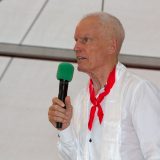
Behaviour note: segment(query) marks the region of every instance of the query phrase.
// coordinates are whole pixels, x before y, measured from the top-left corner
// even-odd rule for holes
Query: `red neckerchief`
[[[93,104],[90,111],[90,116],[88,124],[89,131],[90,130],[92,129],[92,126],[95,114],[96,108],[97,106],[98,108],[98,112],[97,114],[99,119],[100,125],[103,119],[103,114],[104,116],[103,111],[101,105],[101,103],[105,96],[108,95],[115,82],[115,73],[116,67],[114,67],[114,69],[110,72],[107,82],[107,84],[106,84],[103,92],[99,94],[98,98],[96,98],[95,93],[93,86],[93,83],[91,79],[90,78],[89,88],[90,96],[90,100],[92,103]]]

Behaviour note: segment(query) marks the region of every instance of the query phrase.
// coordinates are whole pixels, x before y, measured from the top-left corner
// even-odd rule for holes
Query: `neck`
[[[93,83],[94,91],[95,89],[95,94],[97,94],[101,88],[103,88],[105,85],[109,75],[111,71],[112,71],[116,64],[111,64],[113,65],[110,65],[104,68],[102,68],[98,71],[96,72],[92,72],[89,74],[91,79],[92,79]]]

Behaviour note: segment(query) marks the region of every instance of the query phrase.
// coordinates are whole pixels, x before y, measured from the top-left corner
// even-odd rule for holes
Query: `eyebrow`
[[[74,36],[74,39],[80,38],[81,39],[86,38],[84,37],[90,38],[94,38],[88,34],[87,34],[83,36]]]

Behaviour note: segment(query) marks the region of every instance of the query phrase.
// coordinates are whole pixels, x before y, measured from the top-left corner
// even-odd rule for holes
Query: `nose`
[[[80,43],[77,41],[76,41],[74,46],[74,50],[76,53],[80,52],[81,48]]]

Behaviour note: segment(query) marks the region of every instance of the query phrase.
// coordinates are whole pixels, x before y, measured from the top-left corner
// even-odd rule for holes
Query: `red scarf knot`
[[[111,71],[113,72],[110,72],[107,82],[107,84],[106,84],[103,92],[99,94],[99,95],[96,99],[95,92],[93,87],[93,83],[91,79],[90,80],[89,86],[90,100],[92,104],[92,106],[90,112],[90,116],[88,124],[89,131],[90,130],[92,129],[93,121],[95,116],[96,108],[98,108],[98,112],[97,113],[99,119],[100,125],[102,122],[104,114],[101,106],[101,103],[105,96],[108,95],[115,82],[115,75],[116,67],[114,67],[115,68]]]

